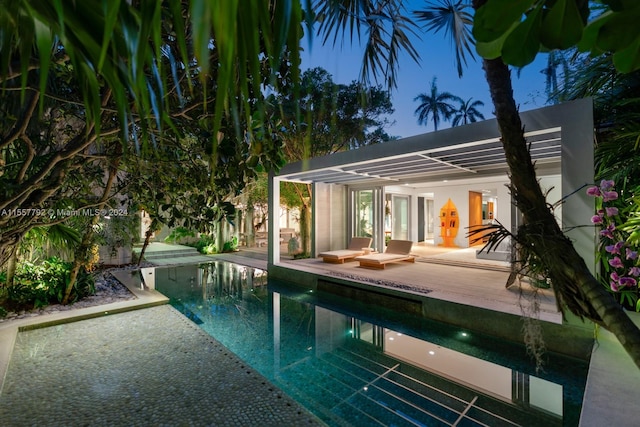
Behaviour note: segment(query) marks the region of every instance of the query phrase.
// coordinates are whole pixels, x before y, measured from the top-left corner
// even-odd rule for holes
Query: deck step
[[[201,255],[195,248],[186,246],[162,244],[160,243],[151,243],[145,251],[144,258],[149,261],[161,259],[173,258],[192,257]],[[139,254],[142,249],[141,246],[133,249],[135,253]]]
[[[431,257],[420,257],[415,259],[418,262],[427,263],[431,263],[443,265],[447,265],[459,267],[465,267],[477,269],[484,269],[488,270],[497,271],[511,272],[511,267],[503,266],[495,264],[488,264],[470,261],[464,261]]]

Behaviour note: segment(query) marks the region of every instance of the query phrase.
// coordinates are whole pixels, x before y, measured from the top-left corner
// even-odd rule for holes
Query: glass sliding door
[[[397,240],[409,240],[409,196],[403,195],[392,195],[392,233],[391,238]]]
[[[350,190],[350,199],[351,235],[357,237],[373,237],[373,243],[372,247],[380,248],[378,240],[382,226],[380,219],[382,216],[380,212],[382,190],[377,189]]]

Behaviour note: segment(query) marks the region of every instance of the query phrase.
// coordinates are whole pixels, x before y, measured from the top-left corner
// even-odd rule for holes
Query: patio
[[[347,262],[343,264],[324,263],[321,258],[300,259],[296,260],[286,256],[286,248],[282,247],[282,256],[280,264],[267,266],[270,279],[297,284],[313,291],[321,291],[354,298],[368,298],[370,293],[377,302],[386,297],[392,305],[394,298],[400,304],[414,304],[428,318],[468,328],[513,341],[522,342],[522,316],[538,317],[542,322],[548,349],[587,360],[593,343],[593,327],[590,322],[584,323],[570,316],[563,322],[562,315],[558,312],[553,292],[548,289],[537,289],[535,303],[539,305],[539,315],[532,314],[531,307],[533,291],[530,285],[505,287],[510,271],[507,263],[491,260],[475,259],[475,252],[478,248],[451,249],[428,245],[415,244],[411,253],[417,255],[416,263],[401,263],[390,265],[383,271],[360,267],[357,262]],[[266,248],[243,248],[240,252],[233,254],[218,254],[216,258],[267,270]]]

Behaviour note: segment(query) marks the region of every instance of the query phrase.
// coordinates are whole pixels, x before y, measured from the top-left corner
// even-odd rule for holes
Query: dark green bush
[[[233,252],[237,250],[238,245],[238,241],[237,237],[234,236],[230,241],[225,242],[223,248],[222,252]]]
[[[217,252],[214,239],[207,235],[201,235],[199,239],[194,246],[200,253],[205,254],[212,254]]]
[[[28,308],[32,306],[36,308],[43,307],[52,303],[60,303],[64,297],[65,290],[70,279],[72,263],[63,261],[58,258],[53,257],[37,265],[30,262],[24,262],[19,264],[15,274],[13,286],[6,288],[6,301],[10,307],[19,308]],[[81,269],[72,292],[72,301],[91,294],[95,291],[93,277],[86,270]],[[6,275],[2,279],[6,282]]]

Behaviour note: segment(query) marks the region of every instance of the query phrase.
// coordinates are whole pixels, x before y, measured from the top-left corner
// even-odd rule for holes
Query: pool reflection
[[[574,361],[552,356],[553,371],[536,372],[522,347],[496,341],[470,331],[461,331],[449,326],[396,313],[385,313],[377,308],[315,294],[281,283],[268,282],[264,271],[222,262],[203,265],[155,269],[155,288],[169,297],[173,305],[219,341],[330,425],[471,425],[577,425],[586,369]]]

